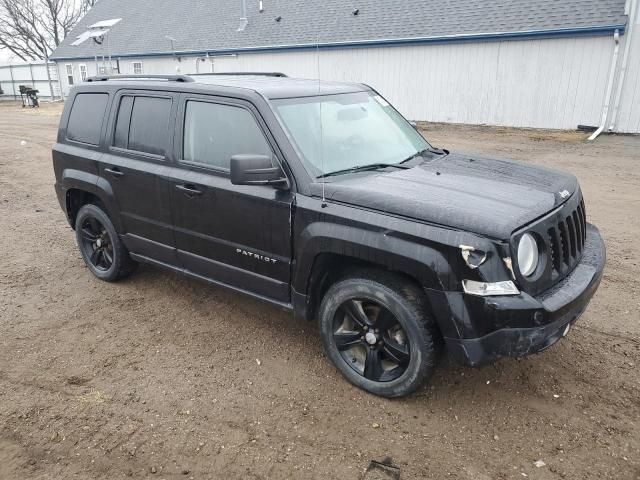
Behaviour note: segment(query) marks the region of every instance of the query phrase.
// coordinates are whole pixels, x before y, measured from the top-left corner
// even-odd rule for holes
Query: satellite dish
[[[89,26],[90,30],[91,29],[109,28],[112,27],[118,23],[123,19],[120,18],[115,18],[117,19],[112,19],[101,21],[98,22]]]
[[[77,36],[77,39],[70,44],[73,46],[77,46],[83,43],[90,38],[93,38],[96,43],[102,43],[99,39],[108,33],[112,27],[118,23],[123,19],[118,18],[116,19],[111,19],[97,22],[89,26],[89,30],[88,30]]]

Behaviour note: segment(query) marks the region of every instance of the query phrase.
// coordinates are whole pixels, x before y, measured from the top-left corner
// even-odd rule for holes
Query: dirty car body
[[[298,80],[280,77],[239,75],[190,78],[98,80],[74,88],[65,107],[53,155],[58,199],[72,227],[78,229],[77,216],[87,202],[96,205],[108,216],[122,248],[133,261],[153,264],[235,290],[290,310],[304,319],[339,315],[327,297],[338,282],[362,277],[374,286],[353,296],[361,312],[391,312],[399,318],[396,327],[373,328],[375,321],[347,328],[335,319],[333,340],[326,340],[325,347],[357,330],[363,334],[353,338],[363,355],[346,355],[339,344],[332,361],[352,364],[338,367],[351,382],[380,395],[399,396],[417,387],[376,390],[378,384],[397,385],[408,374],[393,362],[410,370],[417,347],[406,338],[411,329],[386,293],[374,294],[377,272],[391,284],[422,298],[419,311],[428,317],[434,342],[444,343],[449,354],[462,364],[477,366],[506,356],[518,357],[542,351],[564,336],[586,308],[599,285],[605,262],[605,245],[596,227],[588,223],[582,192],[574,175],[510,161],[449,152],[431,147],[377,92],[365,85]],[[206,117],[208,107],[221,109],[211,122],[246,121],[237,129],[248,139],[231,142],[224,154],[232,157],[229,163],[209,163],[198,156],[212,153],[206,128],[196,126],[200,114]],[[98,132],[84,139],[73,110],[81,108],[85,117],[100,117]],[[149,148],[149,121],[157,126],[161,148]],[[103,247],[92,236],[85,261]],[[119,250],[114,247],[103,255],[102,268]],[[232,126],[220,124],[228,137],[235,135]],[[383,366],[374,371],[370,365],[381,360]],[[376,311],[374,295],[382,299]]]

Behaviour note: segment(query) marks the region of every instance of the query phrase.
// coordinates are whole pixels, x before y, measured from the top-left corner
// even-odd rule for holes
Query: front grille
[[[585,206],[581,193],[579,189],[563,205],[548,215],[530,224],[512,236],[511,243],[511,250],[516,253],[519,240],[523,234],[528,232],[534,234],[544,244],[541,248],[542,265],[530,278],[522,276],[517,267],[514,273],[521,289],[532,295],[537,295],[547,290],[571,273],[581,260],[585,246],[587,225]]]
[[[579,261],[581,257],[586,237],[586,214],[583,201],[581,201],[577,208],[570,213],[547,231],[550,257],[553,273],[562,276],[572,270]]]

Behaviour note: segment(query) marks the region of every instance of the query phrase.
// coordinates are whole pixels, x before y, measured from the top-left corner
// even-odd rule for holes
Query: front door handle
[[[113,168],[105,168],[105,172],[109,173],[110,174],[115,177],[120,177],[124,175],[124,172],[123,172],[116,167],[111,167]]]
[[[194,185],[190,184],[177,184],[175,187],[179,190],[185,193],[190,196],[198,196],[203,194],[203,191],[197,189]]]

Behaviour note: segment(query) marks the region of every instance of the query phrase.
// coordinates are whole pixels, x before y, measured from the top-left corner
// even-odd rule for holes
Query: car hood
[[[412,168],[398,171],[355,174],[333,178],[331,182],[325,184],[325,195],[327,199],[417,220],[446,226],[504,240],[508,239],[514,231],[549,212],[561,204],[579,189],[577,179],[571,174],[513,161],[451,153],[420,164]]]

